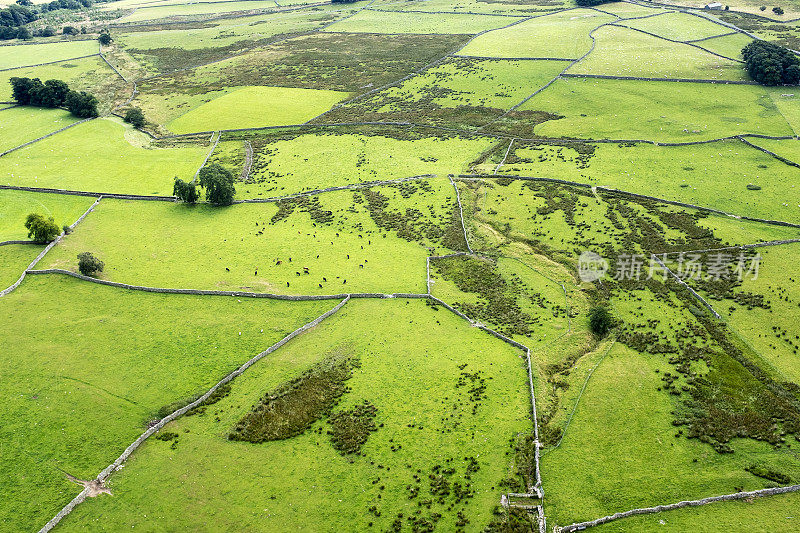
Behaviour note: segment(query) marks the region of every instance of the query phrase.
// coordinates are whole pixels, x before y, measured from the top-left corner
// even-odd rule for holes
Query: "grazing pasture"
[[[502,27],[515,21],[507,17],[497,16],[478,16],[470,14],[452,14],[405,12],[379,12],[368,9],[364,9],[352,16],[337,22],[328,27],[324,31],[337,32],[399,34],[405,33],[426,34],[448,33],[457,34],[475,34],[483,31]]]
[[[98,43],[94,40],[75,40],[42,44],[8,45],[0,46],[0,68],[7,69],[65,60],[81,57],[98,53]]]
[[[67,480],[65,473],[84,480],[91,479],[113,461],[146,427],[147,422],[164,416],[197,394],[202,393],[222,377],[299,326],[328,309],[328,303],[308,302],[285,303],[265,300],[149,294],[104,287],[65,277],[29,277],[18,290],[0,300],[0,312],[6,325],[0,333],[3,345],[16,347],[2,359],[4,382],[0,390],[9,418],[0,431],[4,452],[0,457],[4,491],[13,504],[2,508],[2,521],[13,529],[24,530],[38,528],[79,492],[78,486]]]
[[[218,97],[196,108],[192,109],[168,123],[167,127],[176,133],[190,133],[200,131],[287,125],[302,123],[329,109],[332,105],[346,97],[346,93],[331,91],[274,87],[244,87]]]
[[[53,218],[60,227],[73,224],[93,202],[93,199],[84,197],[50,194],[40,194],[26,191],[8,190],[0,190],[0,241],[13,240],[27,240],[27,231],[23,224],[28,214],[36,213]]]
[[[191,180],[209,150],[210,146],[187,144],[164,147],[153,146],[147,137],[116,120],[108,119],[97,119],[74,127],[0,158],[0,180],[8,184],[25,186],[58,188],[102,192],[154,195],[172,194],[172,181],[175,176]]]
[[[58,109],[46,109],[21,106],[0,111],[0,152],[6,151],[75,123],[79,120],[67,111]],[[24,121],[26,128],[20,128],[19,124]]]
[[[454,531],[458,522],[480,530],[496,518],[491,514],[499,487],[519,487],[513,444],[519,434],[530,430],[525,369],[519,351],[483,333],[441,308],[433,309],[420,301],[396,300],[385,302],[352,300],[335,315],[260,362],[231,384],[230,394],[193,416],[186,417],[168,427],[177,437],[171,442],[152,439],[141,448],[139,457],[114,478],[112,489],[118,497],[91,500],[65,520],[66,530],[80,530],[101,520],[116,529],[144,526],[155,515],[166,527],[203,527],[224,500],[227,513],[212,519],[224,527],[281,528],[290,522],[301,529],[387,529],[395,522],[408,527],[434,527]],[[227,440],[226,435],[258,400],[319,362],[338,357],[356,358],[357,364],[346,381],[347,390],[329,411],[344,413],[367,401],[376,408],[374,429],[358,453],[343,455],[333,447],[328,433],[334,418],[326,414],[312,421],[307,429],[287,438],[257,444]],[[236,487],[238,497],[231,503],[226,487]],[[329,491],[337,496],[332,498],[307,497]],[[316,382],[317,390],[333,385]],[[161,480],[176,480],[168,487]]]

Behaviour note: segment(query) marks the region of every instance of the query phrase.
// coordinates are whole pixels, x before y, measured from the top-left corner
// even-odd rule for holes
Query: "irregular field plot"
[[[460,514],[469,521],[468,530],[482,530],[492,519],[491,509],[498,503],[503,478],[517,487],[510,440],[531,429],[525,367],[519,351],[484,333],[445,310],[433,311],[421,301],[350,301],[340,312],[263,360],[233,382],[231,393],[200,415],[182,418],[164,429],[179,434],[176,446],[152,438],[111,482],[114,498],[96,498],[80,506],[64,523],[66,530],[81,530],[100,521],[114,529],[144,526],[155,515],[165,527],[201,529],[212,520],[222,528],[283,529],[288,522],[303,530],[336,531],[386,529],[397,519],[406,528],[415,524],[435,524],[437,529],[453,531]],[[261,397],[326,357],[358,356],[359,364],[346,384],[350,388],[332,410],[336,414],[368,401],[376,407],[374,430],[358,454],[342,456],[332,446],[326,431],[331,428],[328,416],[314,422],[302,435],[256,444],[226,440],[226,435]],[[467,389],[485,386],[477,396]],[[466,468],[474,459],[477,464],[468,475]],[[237,498],[231,503],[229,489],[236,490]],[[447,489],[440,489],[440,478],[447,479]],[[225,505],[224,517],[213,511]]]
[[[13,240],[26,240],[28,232],[24,225],[27,215],[31,213],[37,213],[48,217],[52,216],[59,227],[73,224],[94,201],[93,198],[66,195],[48,194],[11,190],[0,190],[0,241]]]
[[[613,21],[614,17],[590,10],[578,9],[535,18],[502,30],[490,32],[475,39],[459,52],[458,54],[487,57],[544,57],[576,59],[588,51],[591,45],[589,34],[593,29],[605,23]]]
[[[589,56],[568,70],[569,73],[578,73],[642,77],[741,80],[749,79],[744,69],[740,63],[720,58],[693,47],[671,42],[628,29],[610,26],[598,30],[595,34],[596,46]]]
[[[168,128],[177,133],[189,133],[193,132],[296,124],[304,122],[325,111],[337,102],[346,97],[346,93],[333,91],[275,87],[244,87],[214,99],[180,116],[168,124]]]
[[[710,447],[698,441],[675,436],[676,429],[671,424],[674,404],[669,395],[657,390],[663,383],[659,375],[670,368],[660,357],[638,353],[617,343],[611,350],[593,375],[581,399],[568,430],[559,448],[545,453],[542,459],[544,488],[548,496],[548,512],[551,522],[563,525],[630,509],[736,492],[740,488],[755,490],[765,487],[766,482],[743,469],[754,462],[765,461],[797,472],[796,462],[790,452],[776,453],[768,445],[751,441],[737,441],[735,454],[719,454]]]
[[[735,34],[717,37],[696,43],[697,45],[716,53],[727,57],[741,60],[741,53],[743,48],[753,40],[749,37],[741,33],[735,33]]]
[[[377,2],[371,6],[377,9],[400,11],[445,11],[457,13],[462,12],[475,12],[491,14],[516,14],[530,16],[542,12],[550,11],[564,7],[566,3],[559,0],[545,0],[520,2],[510,1],[485,2],[470,0],[425,0],[424,4],[416,0],[409,0],[401,1],[389,0],[381,2]]]
[[[514,175],[558,178],[680,201],[742,215],[761,218],[800,221],[800,184],[794,183],[789,167],[773,158],[738,141],[725,141],[717,143],[689,146],[656,146],[642,143],[630,146],[611,144],[560,146],[528,145],[517,143],[499,172]],[[761,190],[748,190],[747,185],[760,186]],[[488,172],[492,164],[479,167]],[[796,141],[773,141],[777,143],[790,143]],[[775,151],[781,154],[780,144]]]
[[[61,276],[29,276],[20,288],[0,300],[0,312],[4,326],[0,332],[0,342],[15,349],[7,352],[2,362],[3,383],[0,390],[8,419],[0,430],[2,487],[10,502],[0,509],[3,523],[12,530],[33,530],[43,525],[81,489],[65,479],[64,471],[81,479],[92,479],[145,430],[145,423],[178,408],[166,406],[202,392],[245,361],[332,306],[327,302],[280,302],[263,300],[147,294],[105,287]]]
[[[96,40],[82,40],[80,41],[71,41],[43,44],[7,45],[0,46],[0,65],[4,68],[14,68],[48,62],[64,60],[98,53],[98,44]]]
[[[800,107],[796,99],[800,97],[800,92],[792,92],[791,90],[787,92],[786,87],[780,87],[778,88],[770,88],[769,93],[778,110],[789,123],[796,136],[800,130]]]
[[[442,177],[464,171],[468,162],[492,143],[484,138],[443,138],[429,137],[405,140],[375,135],[322,133],[299,135],[277,140],[250,138],[255,153],[249,183],[237,185],[237,193],[242,197],[279,196],[305,191],[369,181],[401,179],[424,174],[436,174]],[[222,142],[211,159],[231,168],[235,175],[240,173],[243,160],[243,149],[241,143],[231,141],[227,148]]]
[[[75,127],[0,158],[0,180],[8,184],[101,192],[148,194],[171,194],[175,175],[189,181],[202,163],[210,147],[194,145],[185,145],[167,148],[157,148],[150,146],[148,138],[143,134],[112,119],[97,119]]]
[[[472,34],[487,30],[504,26],[514,21],[507,17],[460,14],[437,14],[397,12],[389,13],[373,11],[366,9],[351,17],[329,26],[325,31],[348,32],[358,33],[362,32],[373,33],[399,34],[404,33],[429,34],[440,33],[463,34]]]
[[[236,290],[292,294],[337,294],[349,292],[425,292],[425,250],[418,245],[379,231],[362,204],[353,204],[353,193],[344,192],[319,197],[302,204],[286,203],[279,214],[276,204],[244,204],[223,208],[155,202],[103,201],[80,226],[46,257],[45,264],[75,270],[77,253],[84,250],[96,252],[107,265],[101,277],[115,281],[148,286]],[[209,251],[199,256],[186,242],[202,243]],[[440,203],[450,201],[447,196],[431,195],[430,200]],[[114,237],[123,226],[128,237],[125,241]],[[336,223],[323,223],[328,216]]]
[[[620,22],[624,25],[653,33],[669,39],[683,41],[699,39],[729,33],[731,29],[702,18],[684,13],[669,12],[655,17]]]
[[[566,115],[563,119],[549,121],[535,128],[539,135],[550,137],[564,136],[619,139],[643,139],[659,141],[684,141],[705,140],[745,133],[757,133],[769,135],[792,135],[791,130],[765,90],[758,86],[641,81],[623,81],[576,79],[561,79],[522,106],[519,111],[536,110]]]
[[[800,161],[800,142],[796,139],[779,140],[767,139],[748,139],[748,141],[757,146],[768,150],[793,162]],[[785,201],[793,202],[794,199],[789,195]]]
[[[70,112],[59,109],[49,109],[24,106],[20,106],[11,109],[7,109],[0,112],[0,152],[13,148],[74,123],[78,121]],[[22,123],[25,127],[19,127]]]

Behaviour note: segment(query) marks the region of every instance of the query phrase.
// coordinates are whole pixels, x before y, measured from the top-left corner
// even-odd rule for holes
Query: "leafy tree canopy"
[[[762,41],[753,41],[743,48],[742,52],[745,62],[745,66],[749,74],[754,80],[763,85],[772,86],[783,84],[794,85],[800,83],[800,59],[788,49],[773,43]]]
[[[28,237],[38,244],[45,244],[51,242],[59,235],[61,231],[52,217],[48,217],[35,213],[31,213],[26,217],[25,226],[28,231]]]
[[[227,169],[216,163],[202,167],[199,173],[199,185],[205,189],[208,202],[214,205],[230,205],[233,201],[235,193],[234,178],[233,174]]]

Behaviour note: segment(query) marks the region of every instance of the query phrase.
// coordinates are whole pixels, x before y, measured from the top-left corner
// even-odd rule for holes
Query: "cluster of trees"
[[[613,0],[576,0],[576,4],[579,6],[586,7],[590,7],[595,6],[612,1],[615,1]]]
[[[60,235],[61,231],[55,222],[53,217],[46,217],[40,214],[34,213],[30,213],[26,218],[25,227],[28,231],[28,237],[38,244],[46,244],[56,239]]]
[[[198,177],[199,186],[205,189],[206,199],[211,205],[232,205],[235,194],[234,176],[230,171],[217,163],[204,166],[200,171]],[[188,183],[176,177],[172,194],[182,201],[189,203],[195,203],[199,198],[199,193],[194,182]]]
[[[42,14],[52,11],[63,9],[77,10],[93,6],[93,0],[54,0],[50,2],[34,6],[32,0],[17,0],[16,4],[0,9],[0,40],[21,39],[31,39],[33,35],[26,25],[40,18]],[[36,36],[52,36],[56,34],[55,28],[47,27],[36,32]],[[82,30],[69,26],[64,28],[64,35],[80,34]]]
[[[788,49],[773,43],[762,41],[753,41],[743,48],[742,53],[748,73],[754,80],[763,85],[772,86],[783,84],[790,85],[797,85],[800,81],[800,59]]]
[[[85,92],[70,90],[67,84],[60,80],[47,80],[43,84],[39,78],[13,77],[9,80],[12,86],[12,95],[17,104],[53,108],[65,107],[74,115],[80,118],[90,118],[99,116],[97,108],[98,102],[95,97]]]

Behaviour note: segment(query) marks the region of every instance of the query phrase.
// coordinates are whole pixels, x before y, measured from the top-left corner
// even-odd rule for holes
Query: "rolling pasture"
[[[800,330],[800,241],[800,93],[796,87],[758,85],[744,67],[741,49],[758,37],[800,50],[792,6],[782,16],[742,0],[723,11],[700,10],[700,3],[607,2],[591,8],[560,0],[364,0],[356,2],[115,0],[80,9],[59,9],[29,24],[34,36],[0,43],[0,346],[5,423],[0,428],[0,531],[183,530],[463,532],[795,531],[800,479]],[[83,122],[69,110],[16,105],[11,79],[59,79],[97,98],[97,113]],[[616,513],[714,497],[725,501],[611,518]],[[42,215],[34,245],[25,222],[30,214]],[[50,24],[60,26],[57,36],[38,36]],[[63,35],[63,24],[78,26],[78,35]],[[87,269],[87,251],[103,268]],[[696,261],[707,275],[691,276]]]

